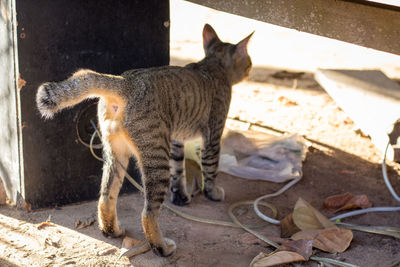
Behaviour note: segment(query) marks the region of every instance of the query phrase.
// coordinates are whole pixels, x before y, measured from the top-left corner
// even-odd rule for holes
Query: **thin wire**
[[[89,147],[90,151],[94,158],[95,158],[100,161],[104,161],[101,157],[97,156],[98,155],[94,152],[93,147],[93,141],[96,135],[97,133],[98,135],[97,129],[92,135],[90,141],[90,145]],[[99,136],[100,138],[100,135]]]
[[[203,218],[191,215],[183,212],[171,206],[167,203],[162,204],[168,209],[178,215],[186,219],[194,221],[203,223],[230,227],[239,228],[243,227],[236,224],[228,221],[217,220],[213,219]],[[139,191],[143,193],[143,187],[138,183],[132,177],[125,169],[124,165],[117,160],[116,161],[121,166],[125,173],[125,178],[136,187]],[[100,138],[101,137],[99,132],[96,126],[93,121],[90,121],[92,125],[95,130],[91,137],[90,144],[90,152],[96,159],[100,161],[104,161],[103,159],[96,155],[92,147],[91,147],[94,139],[97,134]],[[261,202],[260,205],[270,208],[272,210],[274,218],[276,218],[278,214],[276,207],[266,202]],[[245,225],[244,227],[249,228],[258,228],[265,225]],[[246,204],[253,204],[248,201],[242,201],[235,204],[243,205]]]
[[[267,216],[259,210],[258,205],[262,205],[270,208],[273,212],[275,218],[276,218],[278,211],[273,205],[266,202],[260,202],[264,199],[277,196],[283,193],[301,180],[303,174],[300,170],[300,174],[299,178],[293,180],[274,193],[257,198],[254,202],[250,201],[243,201],[232,204],[229,208],[228,213],[233,222],[223,221],[198,217],[187,214],[176,209],[164,202],[165,207],[176,214],[186,219],[198,222],[216,225],[241,228],[252,234],[266,243],[278,249],[279,244],[271,240],[249,228],[251,226],[243,225],[234,214],[233,211],[237,206],[248,204],[252,204],[257,215],[262,219],[272,224],[279,225],[280,221]],[[329,220],[334,220],[374,211],[400,211],[400,207],[378,207],[358,211],[354,211],[333,217]],[[310,259],[315,261],[335,264],[335,265],[347,267],[356,267],[358,266],[327,258],[316,257],[311,255]],[[388,145],[385,150],[382,166],[383,175],[384,175],[385,182],[392,194],[397,200],[400,199],[394,191],[388,179],[385,162]],[[89,146],[91,154],[98,160],[103,161],[103,159],[96,155],[93,149],[93,140],[97,134],[101,139],[101,135],[93,121],[90,121],[95,131],[91,137]],[[125,171],[125,176],[139,191],[143,192],[143,187],[140,185]],[[126,252],[125,255],[136,255],[144,252],[144,250],[133,247]],[[117,160],[118,164],[123,165]],[[119,260],[122,255],[120,255]]]
[[[382,172],[385,183],[390,192],[395,199],[399,202],[400,202],[400,197],[397,195],[390,182],[387,174],[386,161],[386,157],[388,148],[390,144],[390,141],[389,141],[386,146],[385,151],[383,156],[382,167]]]
[[[271,218],[262,213],[258,208],[258,202],[266,198],[273,197],[279,195],[285,191],[298,182],[299,182],[302,177],[302,174],[299,179],[293,180],[287,184],[280,190],[273,194],[266,195],[259,198],[254,201],[254,209],[257,215],[262,219],[273,224],[279,225],[280,221]],[[354,216],[368,213],[373,212],[391,212],[400,211],[400,207],[374,207],[360,210],[352,211],[329,218],[329,220],[334,221]],[[385,183],[390,192],[395,199],[400,203],[400,197],[396,193],[393,188],[390,182],[387,174],[386,161],[387,150],[390,143],[388,142],[384,152],[382,164],[382,172]]]
[[[300,173],[300,177],[293,180],[288,183],[284,186],[278,191],[274,193],[265,195],[258,198],[254,201],[253,206],[255,213],[262,219],[268,222],[273,224],[278,225],[280,224],[280,221],[269,217],[264,214],[259,210],[258,205],[260,202],[260,201],[265,199],[268,198],[277,196],[281,194],[300,181],[303,175],[301,171]]]
[[[368,208],[360,210],[357,210],[349,212],[329,218],[329,220],[334,221],[349,217],[363,214],[373,212],[389,212],[400,211],[400,207],[376,207],[372,208]]]
[[[95,102],[85,108],[79,115],[77,119],[77,121],[75,125],[76,134],[79,142],[85,146],[89,148],[100,149],[102,148],[102,143],[98,144],[95,144],[91,145],[87,143],[82,139],[80,134],[78,124],[79,126],[80,120],[81,118],[84,113],[92,106],[97,104],[97,102]],[[93,123],[91,119],[90,121],[93,127]],[[94,129],[97,131],[97,130],[95,127]],[[100,135],[99,136],[100,138]]]
[[[348,212],[329,219],[333,221],[353,216],[367,213],[372,212],[389,212],[400,211],[400,207],[373,207],[375,208],[370,208],[359,210]],[[399,202],[400,202],[400,198],[396,193],[393,188],[390,182],[387,174],[386,161],[387,151],[390,144],[390,140],[386,146],[385,150],[384,151],[382,162],[382,170],[383,178],[388,189],[394,198]]]
[[[241,201],[231,205],[229,208],[228,213],[233,222],[229,222],[198,217],[187,214],[176,209],[164,202],[165,207],[176,214],[186,219],[198,222],[216,225],[233,227],[237,228],[241,228],[252,234],[261,240],[276,248],[279,247],[279,244],[249,228],[252,226],[243,225],[234,214],[233,211],[239,205],[251,204],[253,201]],[[121,257],[125,255],[129,257],[143,253],[147,251],[147,250],[143,248],[147,248],[146,243],[139,246],[134,246],[119,256],[113,265],[116,266]],[[358,267],[358,266],[327,258],[311,256],[310,259],[315,261],[333,263],[339,266],[348,267]],[[90,143],[90,150],[93,156],[100,161],[105,161],[96,155],[92,147],[93,140],[96,134],[101,138],[101,135],[93,121],[91,121],[92,126],[94,127],[95,131],[92,135]],[[300,172],[300,178],[294,180],[290,182],[277,192],[273,194],[269,196],[275,196],[282,193],[299,181],[302,176],[302,172]],[[256,206],[258,211],[257,205],[263,205],[271,209],[275,217],[277,217],[278,211],[272,204],[265,202],[261,202],[261,199],[259,198]],[[124,168],[125,176],[137,189],[143,193],[143,187],[134,180]],[[118,160],[116,161],[122,166],[124,166]],[[271,220],[275,220],[273,218],[267,217]],[[260,198],[266,198],[264,196]]]

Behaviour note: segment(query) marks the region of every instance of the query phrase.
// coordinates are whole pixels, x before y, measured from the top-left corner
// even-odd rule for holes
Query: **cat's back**
[[[174,66],[162,66],[160,67],[145,68],[139,69],[133,69],[125,72],[120,75],[126,79],[126,80],[137,83],[143,82],[144,83],[152,83],[163,82],[167,81],[179,83],[179,82],[183,81],[187,82],[191,80],[197,80],[201,79],[201,75],[198,74],[195,69],[185,66],[186,67]]]
[[[177,98],[189,97],[195,93],[202,93],[206,90],[209,90],[210,78],[206,75],[198,70],[190,64],[190,65],[184,67],[176,66],[167,66],[128,70],[121,75],[126,81],[126,92],[128,98],[134,97],[138,101],[145,98],[164,98],[172,94]]]

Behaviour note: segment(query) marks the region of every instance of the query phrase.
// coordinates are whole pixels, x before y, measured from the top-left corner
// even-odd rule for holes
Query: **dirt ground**
[[[288,78],[281,78],[283,66],[273,67],[256,64],[248,80],[234,87],[229,117],[251,122],[281,130],[305,135],[311,142],[303,168],[304,175],[303,180],[283,194],[270,200],[278,209],[280,219],[291,212],[297,199],[301,197],[328,216],[333,216],[322,209],[322,200],[328,196],[346,192],[354,194],[366,194],[374,206],[394,206],[398,205],[388,192],[382,178],[380,163],[382,155],[369,138],[360,135],[353,121],[346,115],[314,80],[312,73],[295,74]],[[83,229],[76,229],[76,222],[96,218],[96,201],[28,212],[4,206],[0,207],[0,266],[113,266],[118,256],[122,240],[105,238],[97,228],[97,222]],[[123,257],[115,266],[247,266],[258,253],[273,251],[266,244],[240,229],[208,225],[183,219],[164,209],[160,220],[164,235],[177,242],[177,253],[170,258],[158,258],[151,252],[128,259]],[[217,182],[225,188],[226,200],[221,203],[210,202],[200,195],[195,197],[189,205],[178,209],[201,217],[228,220],[227,210],[230,204],[242,200],[251,200],[263,195],[277,191],[283,185],[267,182],[246,180],[220,173]],[[358,232],[354,232],[354,238],[348,250],[342,253],[332,254],[320,252],[316,255],[324,256],[367,267],[386,266],[393,260],[400,257],[400,241],[395,238]],[[181,1],[172,1],[171,64],[182,65],[193,59],[201,57],[200,31],[185,35],[175,34],[174,21],[178,25],[187,15],[187,8],[193,7]],[[119,197],[118,212],[120,222],[134,238],[145,239],[140,223],[140,216],[143,205],[142,195],[138,193]],[[384,212],[356,216],[342,221],[362,225],[375,225],[400,227],[400,214]],[[389,163],[388,173],[395,189],[400,192],[400,168],[399,164]],[[261,222],[250,207],[242,207],[240,211],[240,220],[255,223]],[[221,13],[201,8],[202,19],[192,28],[196,29],[207,20],[215,20]],[[279,226],[268,225],[258,230],[269,237],[280,236]],[[377,62],[376,66],[388,69],[395,76],[397,71],[387,63]],[[37,229],[38,224],[49,219],[56,225]],[[198,48],[196,54],[189,54],[191,46]],[[235,16],[231,16],[232,24],[238,20]],[[230,32],[219,35],[223,40]],[[309,70],[314,67],[296,68],[302,70]],[[291,69],[289,61],[285,69]],[[307,266],[318,266],[315,262]],[[283,29],[281,35],[288,34]],[[310,64],[318,64],[310,59]]]

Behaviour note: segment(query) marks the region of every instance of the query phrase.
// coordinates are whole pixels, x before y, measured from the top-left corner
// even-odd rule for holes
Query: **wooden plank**
[[[377,70],[334,70],[320,69],[315,74],[315,78],[336,102],[364,133],[370,136],[374,144],[383,152],[389,140],[391,145],[388,150],[387,158],[398,162],[400,161],[397,141],[400,136],[399,126],[400,114],[400,85],[390,79],[383,73]]]
[[[245,0],[241,1],[229,0],[188,0],[191,2],[238,15],[297,30],[343,41],[396,54],[400,54],[400,7],[361,0],[344,1],[346,0],[267,0],[263,1]]]
[[[12,202],[16,203],[17,197],[24,193],[20,183],[22,172],[22,163],[20,159],[20,134],[19,107],[18,103],[19,93],[17,86],[17,78],[16,53],[15,4],[15,0],[6,0],[0,2],[0,92],[0,121],[2,128],[0,132],[0,176],[6,191],[7,196]]]
[[[24,126],[22,130],[24,165],[24,176],[23,185],[25,189],[24,199],[34,208],[58,205],[98,198],[103,163],[93,158],[88,149],[77,140],[76,125],[82,129],[81,135],[90,137],[93,132],[89,119],[96,120],[95,112],[88,112],[91,102],[84,102],[55,116],[52,120],[44,120],[40,115],[35,104],[36,90],[41,83],[49,81],[57,81],[65,79],[80,68],[88,68],[102,73],[119,74],[128,69],[164,65],[169,64],[169,26],[169,0],[134,1],[126,0],[104,1],[89,0],[85,1],[73,0],[50,1],[46,0],[18,0],[17,3],[19,71],[27,84],[20,90],[21,100],[21,121]],[[137,172],[131,174],[138,178]]]

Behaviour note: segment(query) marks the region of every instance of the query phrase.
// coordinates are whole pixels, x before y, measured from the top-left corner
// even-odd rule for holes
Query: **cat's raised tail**
[[[66,80],[59,82],[51,82],[42,84],[38,89],[36,96],[36,103],[39,110],[43,117],[50,118],[54,116],[54,114],[65,108],[73,106],[89,98],[102,97],[120,97],[119,93],[124,85],[124,78],[121,76],[102,74],[89,70],[79,70]]]

